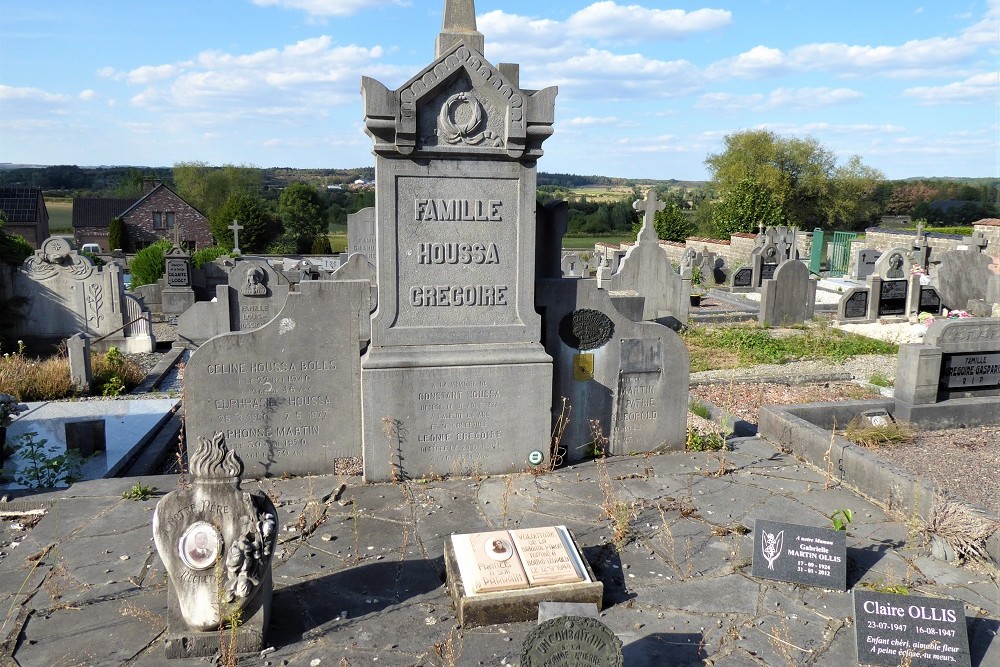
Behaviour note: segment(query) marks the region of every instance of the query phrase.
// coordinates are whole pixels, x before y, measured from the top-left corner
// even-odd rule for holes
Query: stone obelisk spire
[[[482,54],[484,50],[484,36],[477,30],[474,0],[445,0],[445,5],[442,32],[437,36],[435,58],[439,57],[458,42],[463,41],[469,46]]]

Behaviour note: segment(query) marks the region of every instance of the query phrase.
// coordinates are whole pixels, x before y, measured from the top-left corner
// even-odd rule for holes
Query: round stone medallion
[[[604,667],[623,667],[622,641],[607,626],[593,618],[574,616],[564,616],[550,619],[536,626],[527,636],[522,647],[520,667],[578,667],[582,665],[600,665]]]

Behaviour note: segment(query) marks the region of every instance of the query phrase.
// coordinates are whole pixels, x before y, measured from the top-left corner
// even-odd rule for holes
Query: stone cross
[[[239,225],[238,221],[234,219],[233,224],[229,227],[233,232],[234,237],[234,241],[233,254],[238,255],[242,253],[239,247],[239,239],[238,234],[239,230],[243,229],[243,226]]]
[[[655,190],[651,189],[646,192],[645,200],[637,200],[632,204],[635,211],[643,213],[643,223],[636,241],[654,241],[658,240],[655,230],[654,220],[655,212],[665,210],[665,203],[657,200]]]
[[[174,226],[174,238],[173,243],[175,247],[180,247],[180,237],[179,235],[180,227],[179,223],[175,221]]]

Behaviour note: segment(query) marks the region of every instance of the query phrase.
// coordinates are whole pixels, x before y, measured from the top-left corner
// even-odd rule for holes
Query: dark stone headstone
[[[963,602],[956,600],[890,594],[854,589],[855,630],[858,664],[895,666],[905,664],[915,667],[927,667],[945,664],[961,667],[972,667]]]
[[[97,452],[106,451],[105,419],[94,419],[69,422],[65,423],[66,450],[75,449],[84,457],[89,457]]]
[[[994,353],[958,354],[943,354],[940,380],[941,384],[949,388],[973,389],[977,388],[994,387],[1000,384],[1000,352]]]
[[[877,317],[895,315],[906,315],[907,280],[885,280],[880,285]]]
[[[743,287],[747,288],[752,286],[752,268],[748,267],[742,267],[735,272],[733,276],[733,287]]]
[[[621,667],[623,663],[622,642],[609,628],[596,619],[577,616],[564,616],[543,622],[531,631],[525,639],[520,658],[520,667],[577,667],[581,665],[600,665],[604,667]]]
[[[764,280],[773,279],[778,264],[762,264],[761,269],[761,279]]]
[[[752,576],[837,590],[846,590],[846,534],[840,531],[758,519],[754,523],[754,548],[752,562]]]
[[[941,298],[937,291],[932,287],[926,287],[922,286],[920,289],[919,304],[919,310],[922,312],[929,312],[935,314],[941,313]]]
[[[845,318],[858,318],[863,319],[867,316],[869,295],[868,291],[858,291],[848,297],[845,303],[844,314]]]

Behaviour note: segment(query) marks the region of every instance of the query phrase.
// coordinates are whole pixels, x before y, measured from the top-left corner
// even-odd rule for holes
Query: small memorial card
[[[580,556],[564,526],[452,535],[451,539],[467,596],[498,591],[525,589],[537,586],[590,581]]]
[[[890,594],[854,589],[854,602],[856,642],[858,663],[862,665],[880,665],[896,667],[902,663],[914,667],[928,667],[932,665],[952,665],[958,667],[972,667],[963,602],[956,600]]]
[[[752,562],[752,576],[836,590],[846,590],[846,535],[843,531],[756,519],[754,523],[754,548]]]

